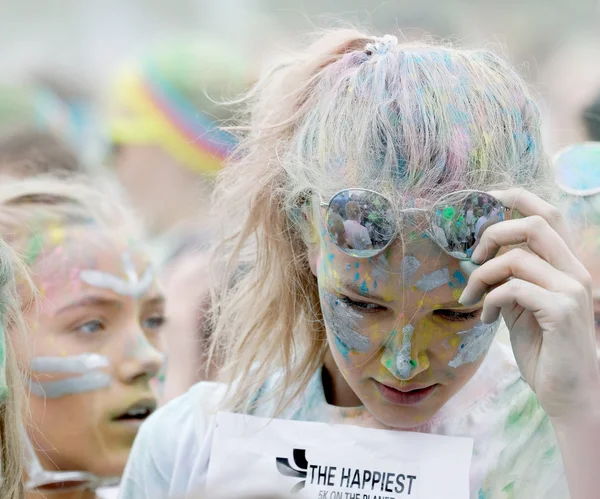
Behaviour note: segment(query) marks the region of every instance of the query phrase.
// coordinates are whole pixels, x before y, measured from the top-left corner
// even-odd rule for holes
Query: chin
[[[91,462],[86,471],[100,477],[116,477],[121,476],[125,468],[130,448],[122,451],[117,451],[113,450],[99,457],[102,458],[95,462]]]

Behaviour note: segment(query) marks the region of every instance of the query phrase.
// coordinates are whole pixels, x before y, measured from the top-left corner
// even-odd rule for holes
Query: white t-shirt
[[[353,249],[360,250],[368,249],[372,243],[369,236],[368,230],[358,222],[354,220],[346,220],[344,224],[346,239]]]
[[[565,499],[569,497],[562,461],[551,424],[532,391],[520,375],[510,349],[495,342],[478,372],[428,423],[413,430],[419,432],[474,438],[474,446],[470,477],[471,499]],[[195,497],[204,489],[212,442],[214,405],[224,393],[224,385],[202,382],[189,389],[187,393],[160,409],[143,424],[134,445],[121,485],[120,499],[158,499]],[[365,408],[341,408],[327,404],[319,369],[303,393],[280,417],[287,419],[353,424],[359,426],[375,426],[373,418]],[[269,416],[273,409],[269,403],[259,404],[258,416]]]

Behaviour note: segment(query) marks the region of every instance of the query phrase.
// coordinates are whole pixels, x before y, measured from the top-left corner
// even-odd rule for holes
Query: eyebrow
[[[159,295],[148,299],[144,301],[143,306],[147,307],[152,306],[163,306],[165,303],[165,298],[163,295]]]
[[[118,300],[96,296],[86,296],[81,299],[71,303],[59,309],[55,312],[55,316],[65,312],[76,308],[92,306],[99,307],[109,307],[118,305]]]
[[[365,280],[358,280],[360,281],[346,282],[341,283],[342,288],[352,292],[356,295],[366,297],[383,302],[387,301],[379,295],[373,294],[372,289],[368,289],[365,294],[362,284]]]

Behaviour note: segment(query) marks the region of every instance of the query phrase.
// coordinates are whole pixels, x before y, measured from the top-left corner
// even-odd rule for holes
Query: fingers
[[[550,291],[530,282],[519,279],[511,279],[511,280],[493,290],[487,295],[485,299],[481,316],[482,323],[491,324],[497,320],[503,308],[511,308],[518,305],[531,312],[536,316],[549,308],[548,305],[557,299],[556,293]]]
[[[532,251],[551,264],[562,270],[572,267],[577,260],[570,250],[565,242],[542,217],[535,215],[525,218],[505,221],[489,227],[481,236],[480,241],[471,258],[474,263],[481,263],[493,257],[501,247],[526,243]]]
[[[488,193],[501,202],[505,207],[516,210],[525,217],[538,216],[542,217],[549,225],[565,242],[569,248],[571,247],[570,240],[568,236],[569,232],[563,217],[559,210],[551,204],[543,200],[534,194],[524,189],[517,188],[500,191],[492,191]]]
[[[468,282],[459,300],[461,304],[468,306],[479,302],[484,295],[490,288],[499,284],[510,278],[517,278],[528,281],[549,290],[554,291],[560,290],[566,276],[547,262],[539,257],[520,248],[516,248],[504,254],[489,261],[474,271],[470,276]]]

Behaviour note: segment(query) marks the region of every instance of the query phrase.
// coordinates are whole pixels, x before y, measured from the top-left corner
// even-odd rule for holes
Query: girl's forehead
[[[83,270],[100,270],[113,275],[126,277],[127,273],[134,271],[141,272],[150,265],[148,256],[141,242],[127,237],[114,231],[93,226],[65,228],[59,233],[54,233],[50,230],[34,235],[32,239],[38,238],[42,240],[29,244],[38,244],[37,255],[30,251],[28,253],[34,278],[59,280],[66,277],[70,280],[74,279]]]

